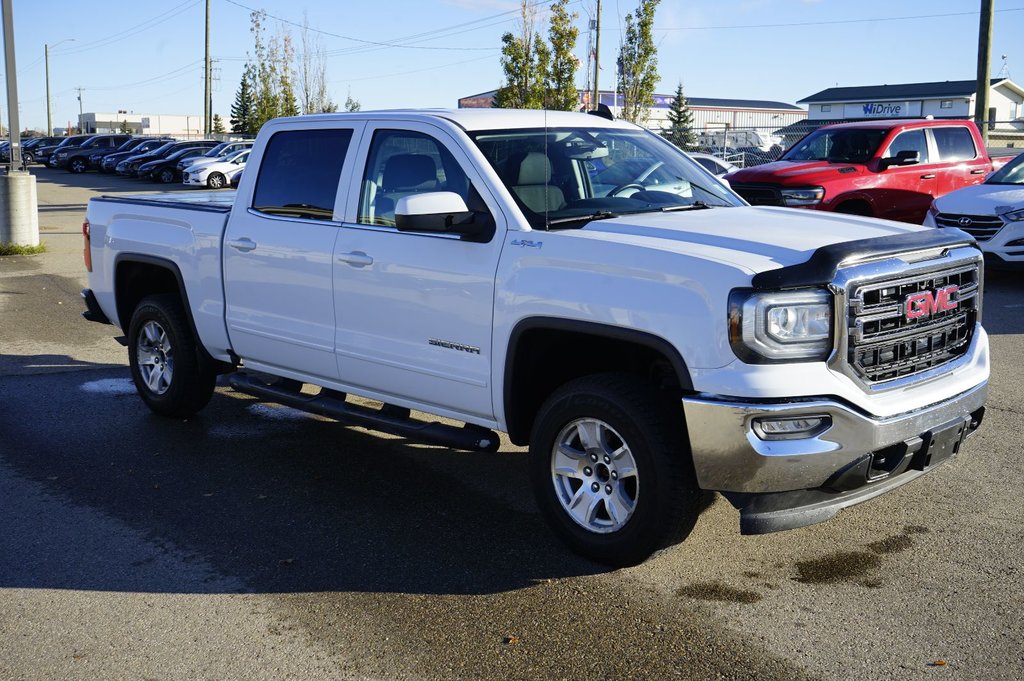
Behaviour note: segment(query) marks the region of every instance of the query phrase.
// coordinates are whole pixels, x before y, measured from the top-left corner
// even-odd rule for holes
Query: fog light
[[[827,415],[805,415],[805,416],[785,418],[772,418],[764,417],[754,419],[752,425],[753,430],[757,437],[763,440],[781,440],[798,439],[812,437],[821,433],[831,427],[832,423],[831,417]]]

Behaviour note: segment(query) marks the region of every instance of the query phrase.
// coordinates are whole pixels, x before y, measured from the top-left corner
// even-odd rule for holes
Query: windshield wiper
[[[619,215],[610,211],[598,211],[591,214],[578,216],[554,219],[547,222],[548,226],[564,224],[583,221],[589,222],[589,221],[613,218],[619,217]]]
[[[708,209],[718,207],[706,203],[703,201],[699,200],[690,204],[671,206],[667,206],[660,208],[661,212],[671,212],[695,209]]]

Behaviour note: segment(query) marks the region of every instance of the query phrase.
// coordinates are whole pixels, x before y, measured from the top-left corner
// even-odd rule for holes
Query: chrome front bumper
[[[960,395],[922,409],[888,418],[875,418],[836,401],[824,398],[782,403],[735,401],[717,396],[698,395],[684,398],[683,403],[695,470],[701,489],[756,494],[823,488],[850,489],[881,484],[889,477],[896,477],[903,470],[893,470],[890,475],[872,474],[873,457],[877,458],[889,448],[905,444],[909,451],[933,430],[960,419],[969,419],[983,409],[989,386],[986,381]],[[822,432],[802,439],[766,440],[757,435],[753,426],[755,419],[806,417],[824,415],[831,419],[831,426]],[[857,485],[859,471],[862,467],[864,472]]]

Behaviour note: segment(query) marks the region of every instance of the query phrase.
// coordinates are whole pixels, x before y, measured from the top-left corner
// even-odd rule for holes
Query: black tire
[[[226,178],[222,173],[214,172],[208,177],[207,184],[210,189],[220,189],[226,186]]]
[[[33,164],[35,161],[34,155],[30,152],[25,152],[22,157],[25,165]]]
[[[152,411],[162,416],[183,417],[195,414],[209,402],[215,388],[216,372],[201,355],[179,296],[172,294],[163,294],[145,297],[133,312],[128,334],[128,350],[132,377],[142,399]]]
[[[73,173],[77,174],[84,173],[87,169],[87,163],[86,159],[77,157],[72,159],[68,164],[68,170]]]
[[[542,406],[535,421],[530,446],[531,481],[540,510],[558,537],[579,555],[616,568],[640,563],[657,549],[685,538],[691,532],[700,511],[700,494],[692,464],[681,406],[648,382],[627,374],[600,374],[573,380],[555,391]],[[600,447],[586,448],[579,439],[582,428],[596,423],[605,425]],[[594,509],[592,521],[572,517],[570,496]],[[564,475],[556,473],[556,463],[576,467],[575,472]],[[580,453],[579,457],[560,454],[571,449]],[[630,460],[624,467],[620,464],[627,456]],[[556,449],[568,441],[568,448]],[[635,474],[628,473],[630,462]]]
[[[167,184],[173,182],[175,178],[173,169],[167,168],[163,168],[156,176],[159,182]]]

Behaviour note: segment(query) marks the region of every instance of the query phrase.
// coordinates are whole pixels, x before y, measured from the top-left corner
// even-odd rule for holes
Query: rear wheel
[[[660,547],[685,538],[697,520],[700,494],[687,445],[681,408],[647,381],[625,374],[603,374],[576,379],[558,389],[543,405],[536,420],[530,444],[531,480],[539,507],[557,535],[574,551],[594,561],[617,567],[639,563]]]
[[[216,371],[202,359],[180,299],[171,293],[144,298],[133,313],[128,334],[129,359],[133,380],[142,399],[152,411],[160,415],[180,417],[192,415],[200,410],[210,401],[215,385]]]
[[[23,162],[27,165],[35,162],[34,155],[30,152],[23,152]]]
[[[226,178],[222,173],[214,172],[208,178],[207,183],[209,188],[214,189],[218,189],[223,188],[226,184]]]

